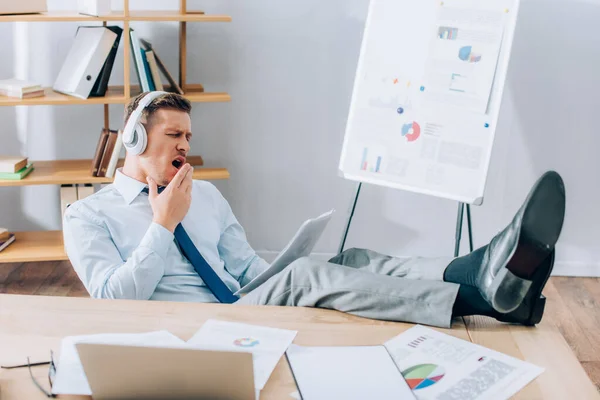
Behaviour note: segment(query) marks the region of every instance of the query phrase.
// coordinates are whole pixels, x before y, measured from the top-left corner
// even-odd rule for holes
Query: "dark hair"
[[[170,109],[177,110],[191,114],[191,102],[184,97],[176,93],[166,93],[152,100],[145,108],[142,114],[142,118],[146,116],[146,121],[149,122],[152,115],[160,109]],[[133,98],[131,100],[126,106],[125,125],[130,116],[137,107],[140,101],[148,92],[144,92]]]

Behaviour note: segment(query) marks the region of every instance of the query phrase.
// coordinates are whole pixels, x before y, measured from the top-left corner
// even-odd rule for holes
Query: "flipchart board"
[[[482,202],[518,12],[519,0],[371,0],[365,27],[339,166],[340,174],[347,179],[411,191],[478,205]]]

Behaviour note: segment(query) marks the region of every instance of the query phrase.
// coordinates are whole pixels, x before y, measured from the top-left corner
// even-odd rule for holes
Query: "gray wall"
[[[232,15],[233,23],[188,24],[188,82],[202,82],[208,91],[228,91],[232,97],[231,103],[194,104],[192,154],[202,154],[208,165],[229,167],[232,179],[217,183],[246,229],[250,242],[268,260],[285,245],[302,221],[333,207],[339,210],[315,250],[324,257],[336,251],[355,184],[338,177],[336,171],[368,4],[367,0],[315,0],[189,1],[189,8]],[[567,217],[557,253],[557,274],[600,274],[600,212],[595,205],[600,194],[597,126],[600,59],[600,36],[595,32],[600,16],[599,1],[553,0],[522,0],[512,57],[483,206],[473,208],[476,247],[484,244],[510,220],[536,178],[547,169],[559,170],[566,182],[568,200]],[[347,245],[365,247],[393,255],[452,255],[456,202],[370,185],[364,186]],[[102,106],[0,108],[3,153],[22,152],[33,159],[91,158],[102,123]],[[2,62],[0,68],[2,78],[15,74],[51,85],[67,53],[76,23],[5,24],[0,24]],[[0,224],[14,230],[60,229],[58,187],[0,188]],[[177,23],[134,23],[132,27],[151,42],[172,73],[177,74]],[[179,2],[133,1],[133,7],[176,7]],[[113,130],[119,128],[123,106],[110,106]],[[118,84],[122,79],[122,52],[117,60],[111,83]],[[75,1],[50,1],[50,7],[74,8]]]

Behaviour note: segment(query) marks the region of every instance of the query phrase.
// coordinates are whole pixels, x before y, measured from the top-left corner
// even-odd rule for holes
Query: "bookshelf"
[[[15,242],[13,243],[0,253],[2,257],[1,262],[4,263],[30,262],[51,261],[63,261],[68,259],[64,250],[62,231],[32,231],[28,232],[15,232]]]
[[[76,105],[103,105],[104,121],[104,128],[110,129],[109,104],[126,104],[133,97],[140,93],[140,87],[131,83],[130,68],[131,57],[130,36],[124,33],[129,31],[131,22],[144,21],[149,22],[170,21],[179,23],[178,45],[179,49],[179,85],[184,92],[184,96],[193,103],[214,102],[228,102],[232,99],[228,93],[220,92],[213,93],[205,91],[202,83],[186,83],[187,37],[187,23],[218,22],[230,22],[232,17],[225,15],[211,15],[201,11],[187,11],[187,0],[179,0],[179,10],[173,11],[145,10],[129,10],[129,0],[123,0],[123,10],[115,11],[107,15],[97,17],[78,14],[74,11],[53,11],[37,14],[9,15],[0,15],[0,22],[64,22],[101,23],[105,26],[109,23],[120,23],[124,31],[119,46],[123,52],[123,86],[110,86],[105,96],[83,99],[58,93],[46,87],[44,96],[26,99],[22,99],[0,96],[0,106]],[[93,177],[90,172],[91,158],[78,160],[59,160],[33,161],[35,170],[22,180],[0,180],[0,187],[38,185],[97,184],[111,183],[113,179],[104,177]],[[17,240],[0,253],[0,263],[55,261],[67,260],[62,237],[62,231],[41,231],[15,232]],[[194,167],[193,179],[212,180],[228,179],[230,175],[226,168],[204,167],[201,156],[191,156],[187,159]],[[92,135],[93,140],[97,141],[97,135]],[[97,132],[97,127],[92,127],[93,131]]]

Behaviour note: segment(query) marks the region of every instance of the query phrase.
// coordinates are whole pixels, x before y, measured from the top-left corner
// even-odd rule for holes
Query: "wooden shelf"
[[[104,16],[98,17],[91,16],[80,14],[75,11],[52,11],[48,12],[31,14],[22,14],[0,15],[0,22],[72,22],[81,21],[85,22],[92,21],[123,21],[125,18],[122,11],[116,11]]]
[[[207,15],[200,11],[188,11],[187,13],[183,14],[178,11],[161,11],[153,10],[149,11],[141,10],[130,10],[130,15],[128,18],[129,21],[167,21],[190,22],[231,22],[232,18],[226,15]]]
[[[187,89],[184,95],[189,101],[193,103],[200,102],[228,102],[232,100],[229,94],[224,92],[220,93],[210,93],[191,90]]]
[[[200,11],[190,11],[184,14],[178,11],[168,10],[131,10],[130,14],[127,18],[122,11],[115,11],[109,14],[97,17],[80,14],[74,11],[53,11],[35,14],[24,14],[0,15],[0,22],[75,22],[79,21],[86,22],[96,21],[100,22],[105,21],[165,21],[188,22],[230,22],[232,17],[225,15],[207,15]]]
[[[62,160],[40,161],[33,161],[34,169],[28,176],[21,180],[0,180],[0,186],[52,185],[93,183],[92,184],[112,183],[113,178],[99,177],[94,177],[90,175],[91,160],[85,159],[81,160]],[[193,178],[200,180],[214,180],[227,179],[231,176],[226,168],[215,168],[195,167]]]
[[[0,263],[32,262],[47,261],[56,261],[69,260],[64,250],[62,231],[32,231],[30,232],[15,232],[15,241],[4,250],[0,252]]]
[[[67,95],[53,91],[52,88],[45,88],[45,95],[43,96],[24,99],[4,96],[0,96],[0,106],[36,105],[66,105],[89,104],[125,104],[128,99],[124,96],[123,87],[109,87],[106,96],[100,97],[92,97],[85,99],[78,98],[73,96]]]
[[[39,105],[72,105],[95,104],[125,104],[130,100],[124,96],[123,86],[112,86],[108,88],[106,96],[102,97],[91,97],[84,99],[62,94],[54,91],[50,88],[45,88],[45,96],[23,99],[4,96],[0,96],[0,106]],[[229,93],[210,93],[201,91],[192,86],[184,95],[192,102],[227,102],[231,100]],[[131,92],[131,97],[135,97],[140,92],[132,85]]]

